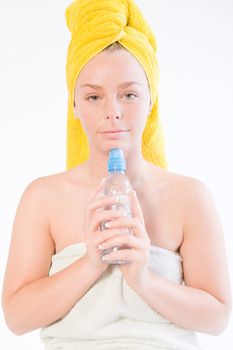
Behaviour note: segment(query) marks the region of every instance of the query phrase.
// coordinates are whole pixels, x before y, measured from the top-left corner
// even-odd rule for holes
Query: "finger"
[[[125,234],[122,234],[118,235],[114,235],[113,237],[109,237],[109,238],[98,245],[98,249],[101,250],[103,250],[115,247],[116,246],[126,246],[132,249],[132,248],[137,249],[141,249],[143,245],[142,240],[140,240],[136,237],[132,235]]]
[[[144,226],[138,218],[130,217],[121,217],[109,223],[109,228],[128,228],[132,231],[134,235],[140,238],[148,237],[148,235],[146,231]]]
[[[120,218],[122,218],[122,214],[120,211],[112,210],[106,210],[99,212],[94,212],[96,213],[92,214],[92,220],[89,221],[89,231],[92,233],[96,234],[96,231],[98,231],[100,227],[102,222],[109,221],[113,222],[114,221]]]
[[[99,209],[103,207],[107,207],[105,208],[111,207],[111,205],[119,203],[117,197],[113,196],[110,197],[106,197],[97,199],[92,199],[92,201],[88,200],[90,201],[86,202],[84,216],[84,230],[85,232],[87,225],[88,227],[90,223],[93,219],[92,220],[94,214],[95,216],[95,211],[98,212],[103,212],[104,210],[101,211],[97,209]]]
[[[117,229],[107,229],[103,231],[102,231],[99,233],[94,235],[93,239],[94,243],[94,244],[98,249],[98,246],[103,244],[107,242],[108,240],[118,236],[122,236],[127,234],[121,230]]]
[[[115,196],[108,196],[104,197],[95,199],[90,202],[89,201],[88,207],[89,211],[93,211],[99,209],[103,207],[105,207],[105,209],[110,209],[111,207],[111,205],[119,203],[119,201],[117,197]]]
[[[129,193],[130,195],[132,206],[133,216],[139,218],[142,222],[144,225],[144,218],[143,214],[139,201],[137,197],[136,192],[135,190],[131,190]]]
[[[111,252],[108,254],[102,256],[102,261],[108,263],[112,263],[117,260],[119,261],[119,260],[123,262],[121,263],[131,263],[136,261],[138,257],[138,254],[136,254],[136,250],[128,249],[121,249],[123,250],[118,250]]]

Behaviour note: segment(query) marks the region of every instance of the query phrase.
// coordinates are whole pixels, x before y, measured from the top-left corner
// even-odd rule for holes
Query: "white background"
[[[223,225],[231,278],[233,274],[232,204],[233,192],[232,181],[233,177],[232,156],[233,145],[232,130],[233,102],[233,0],[227,0],[152,0],[136,0],[153,29],[158,43],[158,56],[161,74],[160,91],[160,110],[165,132],[169,170],[197,178],[206,184],[213,194]],[[0,150],[1,154],[0,209],[1,216],[0,225],[0,268],[1,284],[5,267],[13,219],[21,194],[28,183],[38,177],[64,171],[65,167],[66,111],[67,97],[65,75],[65,64],[69,33],[66,27],[64,13],[70,1],[44,0],[0,0]],[[1,310],[0,317],[1,344],[6,344],[3,349],[31,349],[35,350],[43,348],[36,331],[20,337],[15,336],[6,328]],[[220,335],[215,337],[199,333],[199,338],[204,349],[232,349],[233,337],[230,333],[233,323],[232,317],[228,328]]]

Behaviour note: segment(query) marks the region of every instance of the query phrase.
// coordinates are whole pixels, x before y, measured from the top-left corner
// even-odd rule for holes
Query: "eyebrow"
[[[141,86],[143,85],[138,82],[134,81],[128,81],[130,82],[125,82],[121,84],[118,85],[118,87],[122,87],[125,88],[131,85],[137,85]],[[102,87],[98,85],[92,84],[85,84],[81,86],[81,88],[86,87],[88,87],[96,89],[102,89]]]

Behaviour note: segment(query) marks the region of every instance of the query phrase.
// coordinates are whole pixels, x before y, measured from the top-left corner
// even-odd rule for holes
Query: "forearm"
[[[14,333],[20,335],[38,328],[43,327],[63,317],[81,298],[101,275],[102,271],[92,266],[87,259],[85,255],[78,260],[63,270],[58,272],[51,276],[46,277],[26,285],[18,291],[7,301],[5,301],[5,315],[8,326]]]
[[[207,333],[214,335],[219,334],[225,327],[228,321],[228,312],[226,306],[213,296],[203,290],[183,285],[178,285],[173,283],[150,271],[148,283],[146,287],[132,287],[143,299],[148,304],[158,313],[175,324],[190,330]]]

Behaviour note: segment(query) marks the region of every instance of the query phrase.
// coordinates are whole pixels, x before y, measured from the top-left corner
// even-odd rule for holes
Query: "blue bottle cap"
[[[123,149],[115,148],[113,149],[111,149],[109,153],[108,166],[108,172],[126,172],[126,163],[123,151]]]

